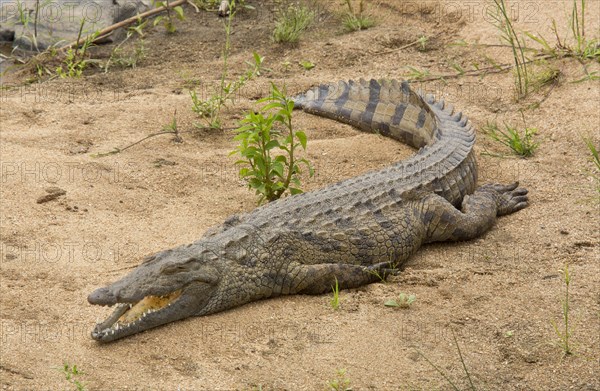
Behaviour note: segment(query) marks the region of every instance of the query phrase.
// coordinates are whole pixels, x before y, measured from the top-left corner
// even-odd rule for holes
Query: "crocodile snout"
[[[117,301],[114,295],[110,292],[108,288],[103,287],[98,289],[97,289],[88,296],[88,303],[96,305],[114,305]]]

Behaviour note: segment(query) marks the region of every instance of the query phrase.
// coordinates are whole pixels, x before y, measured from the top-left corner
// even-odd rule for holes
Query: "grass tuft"
[[[517,155],[523,157],[528,157],[533,156],[535,150],[539,147],[539,143],[534,140],[534,137],[537,133],[537,129],[526,127],[523,132],[512,126],[504,122],[504,130],[500,129],[496,122],[489,122],[481,129],[485,134],[493,140],[498,142],[508,147]]]
[[[345,31],[352,32],[367,29],[373,27],[376,23],[372,16],[365,12],[364,0],[359,0],[359,9],[356,13],[352,5],[352,0],[345,0],[345,5],[346,3],[348,9],[343,18],[342,21]]]
[[[526,51],[525,41],[520,39],[515,30],[505,4],[504,0],[493,0],[495,6],[494,11],[488,11],[488,15],[491,17],[493,25],[499,30],[501,39],[511,47],[514,61],[515,83],[517,94],[517,101],[528,95],[529,89],[528,62],[525,56],[525,49]]]
[[[315,18],[315,12],[306,6],[300,6],[290,5],[286,8],[280,9],[275,25],[275,28],[273,32],[273,40],[278,43],[288,43],[293,44],[298,42],[305,30],[307,30],[313,22]]]

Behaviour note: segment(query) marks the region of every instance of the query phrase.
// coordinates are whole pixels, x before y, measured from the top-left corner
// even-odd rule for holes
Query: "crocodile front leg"
[[[427,237],[426,242],[445,241],[455,241],[468,240],[478,237],[491,228],[497,217],[515,212],[524,208],[528,205],[527,190],[523,188],[518,188],[518,182],[509,185],[487,184],[477,189],[474,194],[464,197],[462,204],[462,211],[457,209],[442,197],[434,194],[427,195],[423,202],[422,220],[427,228]]]

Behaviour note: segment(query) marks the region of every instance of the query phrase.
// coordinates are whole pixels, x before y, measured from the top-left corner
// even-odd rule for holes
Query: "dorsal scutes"
[[[467,118],[461,112],[453,113],[454,108],[442,99],[436,100],[434,96],[413,90],[407,81],[389,80],[362,79],[323,84],[293,98],[295,102],[295,106],[313,114],[329,118],[352,125],[363,131],[378,133],[420,149],[413,158],[393,165],[390,174],[396,174],[396,179],[409,179],[409,183],[421,183],[455,203],[472,190],[476,181],[476,168],[472,150],[475,140],[475,133]],[[466,181],[462,180],[465,175],[471,178]]]

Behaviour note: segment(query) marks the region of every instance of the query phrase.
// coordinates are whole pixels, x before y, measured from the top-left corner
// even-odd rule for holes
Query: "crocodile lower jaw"
[[[136,303],[116,303],[117,307],[111,316],[101,323],[97,323],[92,333],[92,338],[98,340],[102,340],[108,337],[112,337],[116,333],[127,333],[134,330],[140,331],[140,328],[145,329],[148,327],[143,327],[143,322],[151,322],[153,317],[171,306],[181,296],[182,288],[167,295],[161,296],[154,296],[150,295],[145,297]]]

